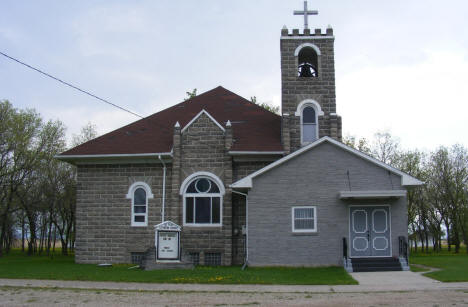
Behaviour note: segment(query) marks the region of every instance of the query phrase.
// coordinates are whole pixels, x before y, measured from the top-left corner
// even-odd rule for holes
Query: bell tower
[[[294,11],[294,15],[304,15],[304,29],[301,34],[298,28],[290,32],[285,25],[281,31],[280,47],[281,53],[282,108],[282,139],[285,150],[292,152],[324,136],[328,136],[340,141],[342,140],[341,118],[336,112],[335,76],[334,61],[334,40],[333,29],[329,26],[323,34],[322,29],[315,29],[312,33],[308,26],[308,15],[318,15],[318,11],[307,11],[307,1],[304,1],[304,11]]]

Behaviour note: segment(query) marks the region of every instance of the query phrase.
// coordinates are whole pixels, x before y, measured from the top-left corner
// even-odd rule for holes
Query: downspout
[[[246,204],[246,224],[245,243],[245,252],[246,254],[243,266],[242,267],[242,271],[243,269],[244,271],[248,264],[248,254],[249,256],[248,249],[248,228],[249,230],[248,223],[248,194],[232,190],[233,193],[239,194],[245,196]]]
[[[162,221],[160,222],[164,222],[165,220],[165,191],[166,185],[165,187],[166,179],[166,165],[162,159],[161,160],[161,155],[158,155],[159,160],[160,160],[163,165],[163,178],[162,195],[162,211],[161,213],[162,217]]]

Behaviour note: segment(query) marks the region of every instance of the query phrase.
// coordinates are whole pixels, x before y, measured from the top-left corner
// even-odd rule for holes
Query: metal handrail
[[[399,256],[405,258],[408,264],[408,244],[405,236],[399,236]]]
[[[343,237],[342,241],[343,243],[343,258],[346,260],[348,260],[348,247],[346,237]]]

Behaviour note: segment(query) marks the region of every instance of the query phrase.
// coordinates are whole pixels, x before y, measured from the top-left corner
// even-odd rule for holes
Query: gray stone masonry
[[[343,201],[338,198],[339,191],[348,190],[403,190],[400,176],[392,174],[386,170],[328,143],[324,143],[253,179],[253,187],[249,193],[248,213],[249,219],[249,235],[248,239],[249,257],[249,264],[253,266],[284,265],[305,266],[328,265],[342,265],[342,238],[349,236],[349,205],[390,205],[392,254],[398,258],[398,236],[407,236],[407,211],[406,198],[379,200],[364,200]],[[292,233],[292,206],[316,206],[317,233]],[[350,174],[348,182],[347,170]]]
[[[300,34],[299,30],[295,29],[290,34],[287,29],[283,29],[280,43],[281,57],[282,101],[282,113],[289,113],[289,130],[290,134],[289,139],[291,151],[294,151],[301,147],[300,132],[300,117],[295,115],[299,103],[306,99],[313,99],[319,103],[325,115],[319,117],[319,137],[328,136],[341,141],[341,118],[336,113],[335,73],[334,62],[334,44],[333,29],[327,29],[323,35],[320,29],[316,29],[312,34],[308,33]],[[318,56],[318,76],[314,77],[306,78],[298,76],[298,57],[294,55],[295,51],[300,45],[305,43],[310,43],[316,46],[320,51],[321,55]],[[287,136],[283,133],[282,137],[284,145],[288,143]]]
[[[154,249],[154,225],[161,223],[162,195],[162,183],[163,167],[156,158],[154,163],[138,164],[78,165],[76,251],[76,263],[130,263],[132,252],[147,253],[149,249]],[[200,252],[200,263],[204,264],[204,252],[221,252],[223,265],[238,264],[243,262],[243,237],[239,234],[245,222],[245,198],[236,199],[239,204],[233,209],[231,203],[232,192],[229,186],[232,182],[246,176],[270,163],[266,161],[233,163],[228,151],[232,143],[232,130],[228,126],[225,133],[206,116],[203,115],[181,134],[181,127],[174,127],[173,144],[173,160],[167,162],[166,187],[166,219],[183,226],[183,200],[179,193],[181,182],[188,176],[198,171],[207,171],[213,173],[223,181],[226,193],[223,199],[223,227],[182,227],[181,240],[181,254],[186,260],[189,252]],[[131,199],[126,198],[130,185],[137,181],[143,181],[149,185],[155,198],[148,200],[148,227],[131,227]],[[236,235],[232,233],[233,214],[236,219]]]
[[[160,164],[149,164],[101,165],[79,165],[77,169],[77,182],[76,235],[76,252],[75,261],[79,263],[101,263],[105,262],[116,263],[131,263],[130,252],[143,252],[154,245],[154,235],[153,226],[161,222],[161,212],[162,178],[163,170]],[[130,185],[137,181],[143,181],[149,185],[155,197],[148,200],[148,227],[131,227],[131,199],[126,198]],[[167,168],[167,176],[171,177],[171,167]]]
[[[223,214],[221,227],[200,227],[184,226],[181,235],[181,245],[184,253],[196,252],[200,253],[200,264],[204,262],[204,254],[213,252],[220,253],[223,265],[230,265],[232,262],[232,216],[231,193],[230,189],[228,188],[232,181],[232,163],[228,163],[226,147],[229,145],[229,137],[225,141],[225,134],[207,115],[203,114],[182,133],[181,142],[181,175],[180,182],[184,182],[185,178],[199,171],[204,171],[212,173],[217,176],[223,181],[226,192],[223,198]],[[183,226],[182,215],[183,217],[183,200],[181,196],[178,205],[179,218],[178,223]],[[230,134],[230,128],[226,133]],[[232,140],[232,133],[230,137]]]

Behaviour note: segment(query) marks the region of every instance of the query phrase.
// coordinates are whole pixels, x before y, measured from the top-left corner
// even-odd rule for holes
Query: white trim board
[[[185,125],[181,132],[182,133],[203,114],[204,114],[210,118],[224,133],[225,131],[224,127],[209,114],[206,110],[202,109],[189,123]]]
[[[308,145],[303,147],[292,153],[274,162],[244,178],[230,185],[233,188],[252,188],[253,184],[252,179],[298,156],[325,142],[327,142],[345,150],[359,157],[385,169],[397,175],[401,176],[401,186],[416,186],[424,184],[423,182],[407,174],[384,163],[361,152],[327,136],[326,136]]]
[[[77,159],[98,158],[127,158],[148,157],[168,156],[172,156],[172,152],[162,152],[160,153],[149,153],[127,154],[101,154],[79,155],[55,155],[54,158],[61,160]]]
[[[407,190],[369,190],[361,191],[339,191],[339,199],[377,199],[394,198],[398,198],[403,197],[407,195]]]
[[[283,155],[284,153],[284,151],[229,151],[228,154],[231,155]]]

